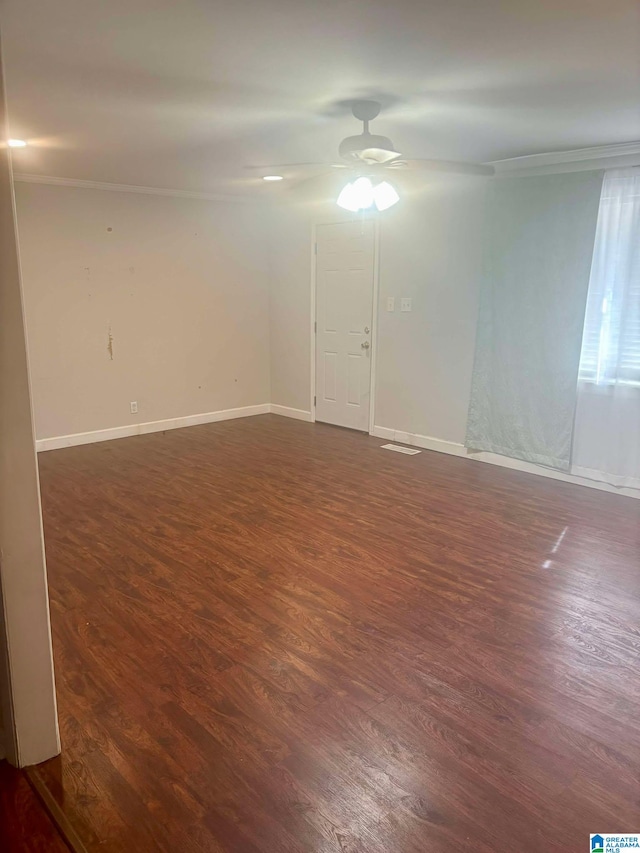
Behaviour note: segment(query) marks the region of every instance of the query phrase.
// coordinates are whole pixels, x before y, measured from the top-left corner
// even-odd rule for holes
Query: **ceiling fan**
[[[304,177],[307,172],[317,177],[319,170],[345,168],[355,171],[356,179],[346,185],[338,197],[337,204],[346,209],[354,211],[375,207],[382,211],[399,201],[398,193],[392,185],[382,178],[389,173],[405,170],[439,172],[484,176],[492,176],[495,170],[491,165],[436,159],[405,159],[388,137],[371,133],[368,125],[380,112],[381,106],[379,102],[370,100],[356,100],[352,105],[353,116],[364,123],[362,133],[343,139],[337,151],[345,163],[312,163],[284,164],[250,168],[262,171],[264,180],[281,180],[283,172]]]

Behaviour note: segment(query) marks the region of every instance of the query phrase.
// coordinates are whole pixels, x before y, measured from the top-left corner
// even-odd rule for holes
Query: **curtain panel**
[[[603,175],[601,170],[539,176],[495,178],[488,194],[484,263],[466,444],[470,450],[487,451],[566,471],[570,468],[573,427],[576,403],[578,374],[589,279]]]
[[[572,458],[572,473],[620,487],[640,489],[640,167],[607,171],[604,178],[596,233],[583,340]]]

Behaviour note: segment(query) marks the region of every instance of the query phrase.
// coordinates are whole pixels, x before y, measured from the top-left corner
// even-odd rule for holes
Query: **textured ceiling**
[[[406,156],[485,161],[534,153],[640,140],[640,4],[635,0],[399,0],[95,0],[3,0],[1,20],[12,135],[31,140],[30,148],[14,153],[17,171],[92,180],[206,191],[246,186],[245,164],[335,159],[339,139],[360,129],[342,102],[357,95],[378,97],[387,107],[372,129],[388,135]]]

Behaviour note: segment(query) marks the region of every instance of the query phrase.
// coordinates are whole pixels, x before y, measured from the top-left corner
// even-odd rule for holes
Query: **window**
[[[580,379],[598,384],[640,384],[640,168],[610,171],[605,174],[599,211],[588,296],[580,366]]]

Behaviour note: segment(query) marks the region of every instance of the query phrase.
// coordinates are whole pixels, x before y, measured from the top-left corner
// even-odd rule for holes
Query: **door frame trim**
[[[375,401],[377,358],[377,339],[379,300],[379,271],[380,221],[378,217],[372,215],[365,220],[373,223],[374,256],[373,261],[372,310],[371,343],[371,363],[369,403],[368,434],[372,435],[375,422]],[[311,421],[316,422],[316,405],[314,401],[316,397],[316,337],[315,324],[317,320],[317,282],[316,258],[317,230],[319,225],[336,225],[353,223],[353,219],[313,222],[311,230],[311,244],[310,249],[311,265],[310,290],[310,402]]]

